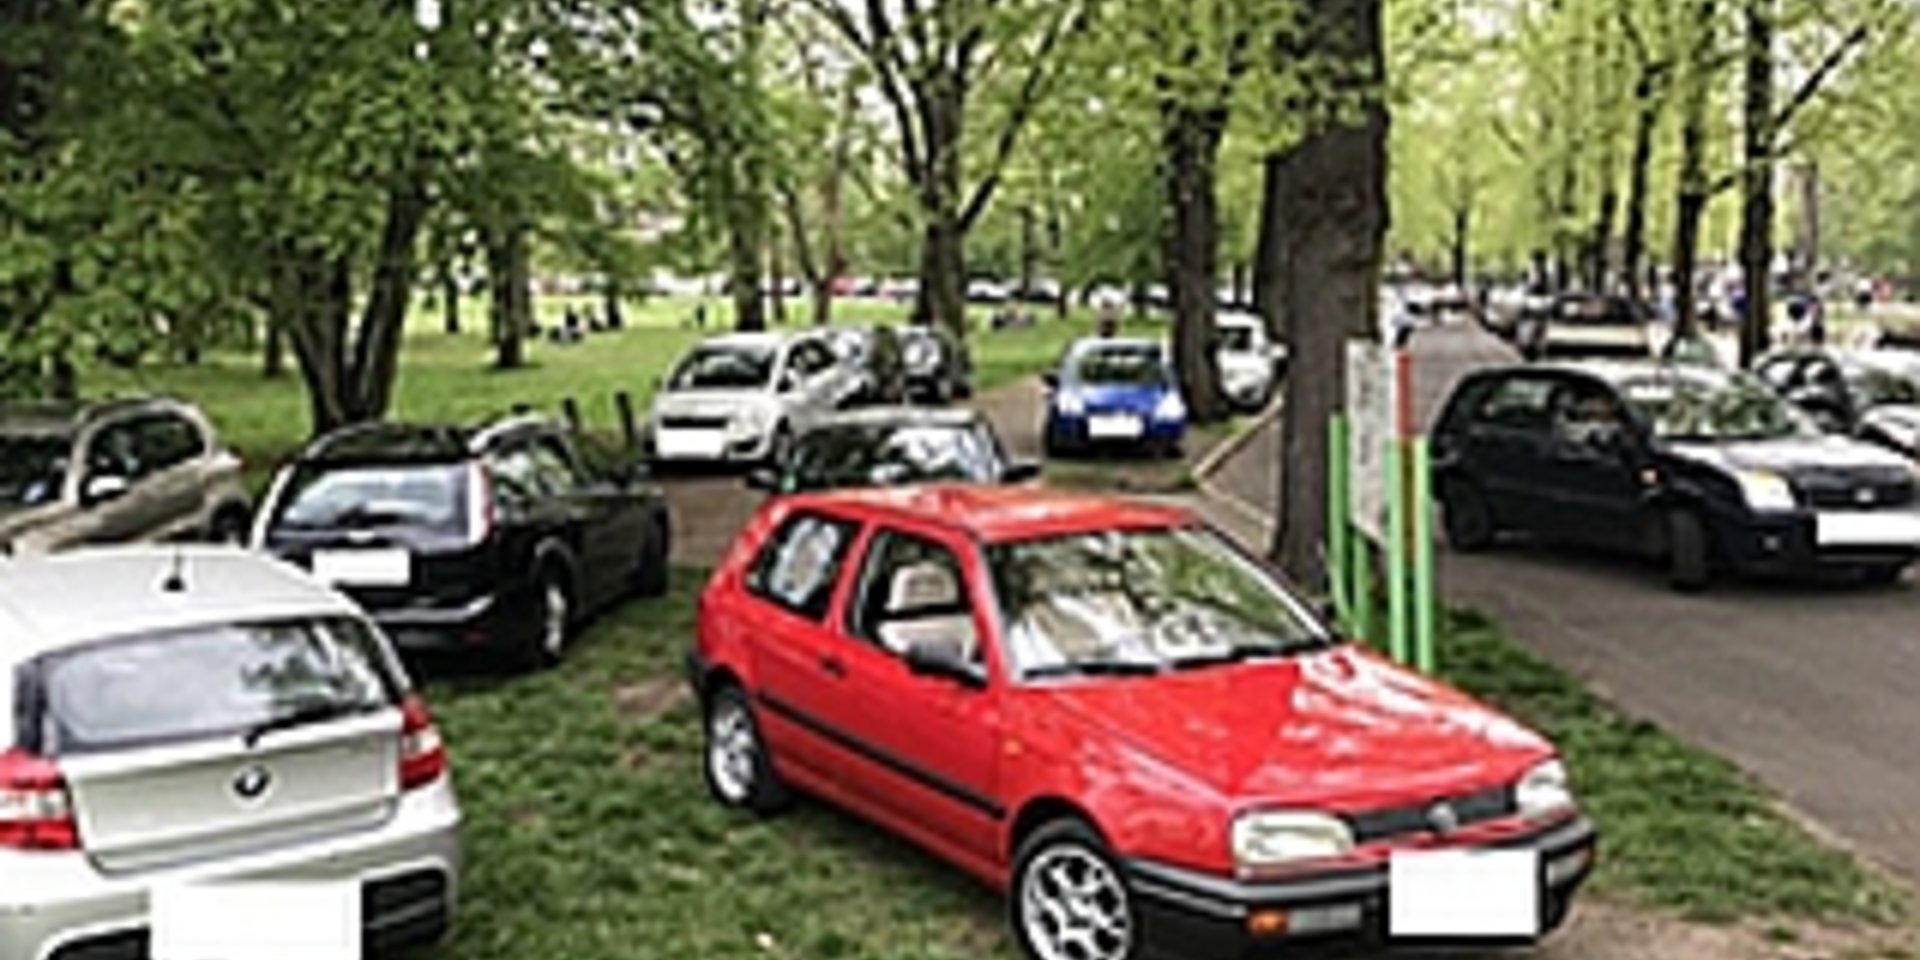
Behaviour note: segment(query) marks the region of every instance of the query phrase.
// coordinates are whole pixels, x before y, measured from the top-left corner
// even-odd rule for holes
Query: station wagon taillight
[[[0,848],[39,851],[63,851],[78,849],[78,831],[69,794],[63,777],[52,762],[16,748],[0,754]]]
[[[403,723],[401,734],[399,757],[399,777],[402,790],[411,790],[429,785],[445,774],[447,764],[443,740],[423,700],[416,694],[409,694],[401,704]]]
[[[491,537],[496,520],[496,498],[492,475],[479,463],[471,463],[468,468],[468,506],[467,529],[469,545],[477,546],[485,542]]]

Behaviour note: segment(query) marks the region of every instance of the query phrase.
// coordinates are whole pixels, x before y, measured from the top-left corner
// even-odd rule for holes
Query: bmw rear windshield
[[[16,675],[16,727],[26,748],[48,757],[96,753],[247,734],[266,725],[324,721],[380,711],[398,703],[405,691],[403,676],[385,644],[368,624],[348,616],[249,623],[204,625],[119,638],[47,654],[20,667]]]

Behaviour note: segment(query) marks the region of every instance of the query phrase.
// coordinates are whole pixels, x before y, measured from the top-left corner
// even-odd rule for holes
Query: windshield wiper
[[[1218,653],[1179,659],[1172,662],[1172,669],[1177,670],[1199,669],[1244,663],[1256,660],[1285,660],[1297,651],[1295,647],[1240,647]]]
[[[1122,677],[1158,675],[1166,671],[1166,667],[1159,663],[1134,661],[1092,661],[1088,662],[1053,664],[1029,669],[1022,675],[1029,680],[1068,676]]]
[[[274,733],[338,719],[361,712],[361,708],[355,705],[331,701],[308,703],[287,712],[260,722],[247,729],[243,735],[243,741],[249,749],[255,748],[263,738]]]

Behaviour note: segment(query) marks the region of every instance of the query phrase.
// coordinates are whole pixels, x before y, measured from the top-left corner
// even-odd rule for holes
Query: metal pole
[[[1350,499],[1348,469],[1349,427],[1344,415],[1336,414],[1329,419],[1327,545],[1329,593],[1340,627],[1350,630],[1355,622],[1353,598],[1349,590],[1352,534],[1349,525]]]
[[[1406,457],[1404,444],[1396,440],[1389,444],[1386,457],[1388,480],[1388,520],[1387,569],[1388,573],[1389,651],[1394,661],[1404,664],[1409,663],[1408,537],[1407,480],[1404,470]]]
[[[1416,437],[1412,442],[1413,471],[1411,476],[1414,532],[1413,541],[1413,569],[1415,662],[1418,669],[1431,675],[1436,669],[1435,635],[1437,610],[1434,577],[1434,534],[1430,450],[1426,437]]]

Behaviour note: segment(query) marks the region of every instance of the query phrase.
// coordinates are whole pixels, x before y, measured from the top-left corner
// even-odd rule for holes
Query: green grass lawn
[[[764,822],[722,811],[707,798],[699,770],[700,733],[696,709],[681,691],[678,658],[691,641],[698,574],[679,570],[675,591],[666,600],[635,604],[599,623],[559,671],[526,678],[437,681],[427,690],[448,737],[465,810],[469,858],[460,931],[438,960],[610,960],[654,957],[1006,958],[1015,956],[996,897],[916,850],[850,818],[807,802],[787,816]],[[1904,916],[1902,895],[1788,823],[1754,784],[1725,763],[1622,716],[1478,618],[1452,618],[1442,645],[1450,677],[1549,732],[1564,748],[1604,839],[1596,890],[1708,920],[1877,922]]]

